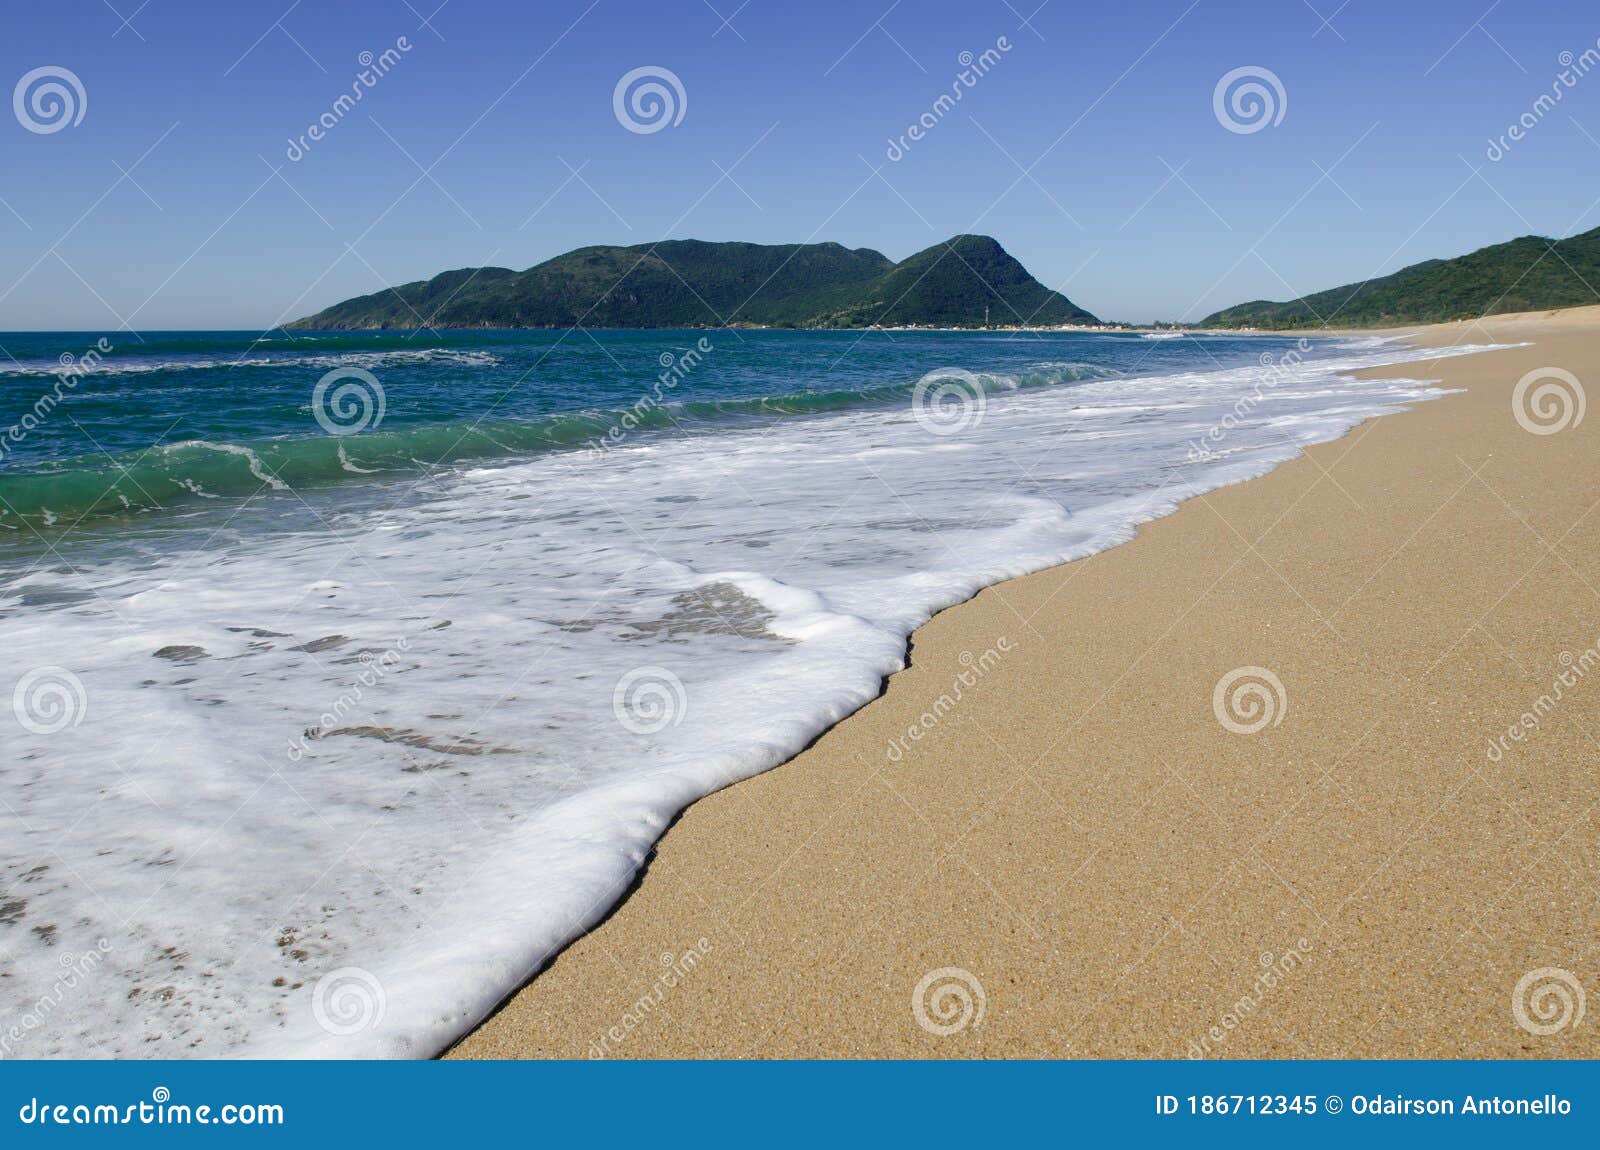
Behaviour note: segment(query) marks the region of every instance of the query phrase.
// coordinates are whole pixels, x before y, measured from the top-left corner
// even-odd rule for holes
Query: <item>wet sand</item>
[[[1468,390],[1362,426],[1259,479],[1196,498],[1112,551],[993,587],[926,624],[885,693],[786,765],[696,802],[665,835],[632,895],[451,1052],[458,1057],[1600,1057],[1600,1017],[1577,1018],[1579,992],[1600,987],[1600,413],[1552,434],[1533,434],[1513,416],[1513,388],[1528,371],[1553,367],[1600,388],[1600,308],[1424,329],[1427,344],[1534,341],[1531,347],[1383,370]]]

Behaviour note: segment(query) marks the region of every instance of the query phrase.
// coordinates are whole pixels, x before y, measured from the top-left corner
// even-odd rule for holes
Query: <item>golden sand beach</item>
[[[696,802],[665,835],[632,896],[453,1050],[453,1057],[1600,1057],[1600,1017],[1581,1018],[1582,990],[1600,987],[1600,417],[1553,405],[1565,382],[1548,375],[1513,395],[1527,373],[1554,367],[1600,385],[1600,308],[1423,329],[1426,344],[1531,342],[1531,346],[1386,370],[1466,391],[1366,424],[1259,479],[1196,498],[1108,552],[993,587],[926,624],[885,693],[785,765]]]

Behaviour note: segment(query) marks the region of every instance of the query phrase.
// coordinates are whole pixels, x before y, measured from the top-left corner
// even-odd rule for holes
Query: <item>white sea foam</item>
[[[987,584],[1110,547],[1187,496],[1257,474],[1364,419],[1438,394],[1419,382],[1354,380],[1354,368],[1438,355],[1388,346],[1343,349],[1336,360],[988,393],[982,419],[956,436],[933,436],[905,409],[840,413],[709,435],[641,437],[607,453],[550,454],[507,466],[462,468],[411,489],[377,482],[315,493],[304,529],[248,533],[234,523],[221,545],[86,561],[50,580],[17,580],[0,604],[0,637],[10,668],[63,667],[83,684],[82,720],[50,735],[8,730],[0,829],[5,1033],[52,984],[63,954],[104,953],[94,972],[6,1051],[25,1056],[428,1055],[457,1036],[615,902],[676,810],[721,785],[772,767],[878,693],[882,678],[901,667],[910,630]],[[355,966],[381,990],[382,1015],[330,1027],[318,980]],[[1254,393],[1263,397],[1206,460],[1189,460],[1186,446]]]
[[[168,359],[106,356],[91,368],[82,369],[87,376],[107,376],[262,367],[293,367],[324,368],[356,366],[370,368],[437,363],[450,363],[473,367],[493,366],[501,361],[490,352],[470,349],[417,348],[338,353],[251,353],[244,356],[196,356]],[[0,375],[31,377],[48,377],[71,371],[71,367],[54,360],[0,364]]]

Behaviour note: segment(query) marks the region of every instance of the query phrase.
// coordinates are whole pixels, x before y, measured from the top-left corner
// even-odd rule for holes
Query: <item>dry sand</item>
[[[453,1051],[463,1057],[863,1056],[1600,1057],[1600,1009],[1551,1033],[1571,984],[1600,993],[1600,672],[1583,673],[1600,638],[1600,413],[1558,434],[1532,435],[1513,418],[1512,387],[1530,369],[1559,366],[1600,387],[1600,308],[1425,330],[1428,343],[1537,341],[1532,347],[1386,370],[1470,390],[1367,424],[1260,479],[1192,500],[1123,547],[988,589],[917,632],[910,665],[879,698],[786,765],[697,802],[665,836],[634,894]],[[1231,733],[1213,713],[1214,685],[1240,667],[1268,668],[1282,683],[1287,704],[1256,734]],[[1012,646],[897,763],[885,750],[1003,636]],[[1493,762],[1488,744],[1549,693],[1572,657],[1563,698]],[[947,967],[968,995],[933,993],[925,1028],[912,1007],[919,981]],[[1524,1027],[1512,1005],[1519,980],[1546,967],[1525,994]]]

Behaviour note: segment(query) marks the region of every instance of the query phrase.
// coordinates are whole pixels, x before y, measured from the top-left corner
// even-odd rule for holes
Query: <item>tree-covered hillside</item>
[[[1037,281],[991,237],[962,235],[918,253],[897,264],[872,249],[847,249],[838,244],[766,245],[685,240],[627,247],[596,246],[578,249],[521,272],[503,268],[463,269],[345,301],[289,326],[306,329],[529,327],[660,328],[738,324],[783,327],[858,327],[876,324],[953,326],[1095,323],[1095,317]]]
[[[1491,314],[1543,310],[1600,303],[1600,228],[1559,241],[1529,235],[1454,258],[1421,262],[1387,276],[1329,290],[1286,302],[1254,301],[1216,312],[1202,321],[1202,326],[1279,329],[1326,326],[1350,327],[1442,322]]]

